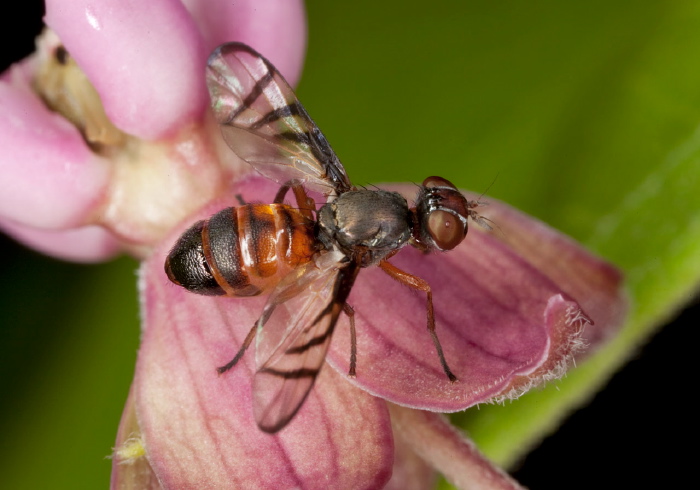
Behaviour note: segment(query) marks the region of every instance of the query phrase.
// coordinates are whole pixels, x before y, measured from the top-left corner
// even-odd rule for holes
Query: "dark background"
[[[101,266],[71,265],[36,254],[0,234],[0,289],[0,392],[3,400],[0,416],[0,482],[10,483],[4,488],[36,488],[43,473],[46,488],[105,488],[111,465],[104,457],[109,453],[133,371],[139,332],[134,272],[138,264],[126,258]],[[563,426],[523,460],[513,474],[523,484],[532,488],[627,488],[660,485],[668,489],[692,481],[691,448],[697,435],[696,410],[692,397],[691,359],[696,359],[699,306],[695,302],[633,355],[632,359],[585,408],[573,414]],[[41,30],[42,2],[16,2],[13,16],[4,15],[0,29],[2,37],[0,69],[33,51],[33,38]],[[310,54],[304,77],[312,77],[317,26],[325,20],[315,15],[316,2],[309,2]],[[98,296],[102,284],[121,291],[121,298]],[[81,318],[104,318],[103,322],[80,327]],[[360,178],[374,180],[386,178],[366,171]],[[302,100],[313,106],[313,93],[306,91]],[[490,176],[477,183],[482,188],[489,184]],[[67,398],[78,401],[65,404]]]

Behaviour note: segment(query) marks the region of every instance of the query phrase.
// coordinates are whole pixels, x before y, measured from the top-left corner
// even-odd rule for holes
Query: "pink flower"
[[[0,224],[9,234],[52,255],[75,260],[100,260],[126,249],[142,257],[173,226],[224,190],[224,182],[245,165],[233,157],[226,164],[239,168],[221,168],[220,138],[205,121],[209,104],[203,74],[207,56],[215,46],[235,37],[264,51],[292,82],[298,80],[305,46],[305,21],[300,1],[231,2],[189,2],[187,8],[178,2],[156,1],[144,5],[119,2],[72,2],[48,1],[46,20],[52,31],[40,38],[37,53],[6,71],[0,89],[0,140],[4,152],[0,170],[13,178],[0,181]],[[61,107],[62,115],[51,112],[29,86],[40,83],[42,97]],[[72,110],[90,144],[86,143],[81,130],[64,115]],[[66,47],[68,57],[59,56],[58,45]]]
[[[164,259],[179,235],[194,222],[235,203],[235,194],[247,201],[271,202],[278,186],[257,175],[222,143],[220,133],[210,115],[203,74],[207,55],[220,42],[245,41],[266,55],[292,84],[298,79],[304,50],[304,18],[302,2],[287,0],[177,3],[161,0],[149,2],[47,2],[47,22],[52,30],[41,37],[36,55],[12,67],[0,80],[0,170],[7,178],[0,180],[0,225],[8,234],[46,253],[73,260],[102,260],[124,250],[144,259],[139,281],[144,332],[135,377],[118,434],[112,487],[193,488],[260,487],[346,488],[355,487],[423,488],[434,480],[436,468],[458,485],[468,481],[499,488],[518,486],[488,463],[438,412],[451,412],[489,401],[517,397],[531,387],[561,376],[582,347],[598,345],[615,331],[625,311],[620,272],[545,225],[502,204],[492,202],[482,213],[498,226],[493,233],[472,226],[466,240],[451,253],[425,255],[408,248],[390,260],[399,267],[428,281],[433,288],[438,334],[457,382],[451,383],[442,371],[425,324],[425,296],[402,287],[375,267],[363,270],[348,300],[357,312],[357,378],[348,378],[349,330],[341,318],[327,358],[333,369],[323,369],[307,401],[289,425],[273,436],[259,431],[252,414],[253,352],[248,353],[234,369],[218,377],[214,368],[228,362],[261,312],[265,300],[197,296],[170,283],[163,271]],[[413,200],[416,186],[385,185]]]

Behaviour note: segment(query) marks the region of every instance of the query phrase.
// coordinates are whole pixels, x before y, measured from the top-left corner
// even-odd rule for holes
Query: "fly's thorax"
[[[348,256],[359,262],[362,267],[374,265],[389,254],[405,245],[411,236],[412,216],[405,199],[399,193],[377,190],[359,190],[342,193],[338,198],[322,207],[318,217],[318,237],[327,249],[339,248]]]

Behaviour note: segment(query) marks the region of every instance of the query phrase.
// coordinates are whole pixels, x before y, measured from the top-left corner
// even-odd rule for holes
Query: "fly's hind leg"
[[[454,383],[457,379],[450,369],[444,356],[442,348],[436,332],[434,313],[432,298],[432,292],[429,284],[424,280],[418,277],[412,275],[402,270],[385,260],[382,260],[379,264],[380,268],[391,277],[397,281],[416,290],[426,293],[427,301],[426,310],[427,308],[427,327],[437,351],[442,368],[450,381]]]
[[[257,323],[253,325],[253,326],[247,335],[241,347],[232,360],[225,365],[217,368],[217,373],[222,374],[230,369],[235,366],[242,357],[254,338],[256,334],[257,330]]]

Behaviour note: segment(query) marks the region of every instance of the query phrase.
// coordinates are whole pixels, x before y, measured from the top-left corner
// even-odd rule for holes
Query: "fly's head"
[[[479,202],[466,199],[458,189],[449,181],[441,177],[433,176],[425,179],[420,187],[416,201],[416,205],[412,210],[414,217],[411,244],[424,251],[433,250],[447,251],[453,249],[463,241],[468,231],[468,218],[472,219],[480,225],[490,229],[485,219],[477,213],[474,209],[479,206]]]

